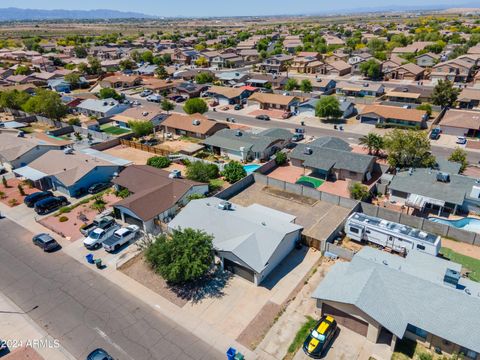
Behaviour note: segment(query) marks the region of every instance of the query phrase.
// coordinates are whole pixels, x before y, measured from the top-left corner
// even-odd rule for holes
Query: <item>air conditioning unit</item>
[[[192,121],[192,123],[195,127],[196,126],[200,125],[200,120],[196,119]]]
[[[229,202],[227,201],[223,201],[218,204],[218,209],[223,210],[231,210],[232,208],[232,204]]]
[[[239,130],[237,130],[235,134],[235,135],[239,137],[242,136],[242,132]]]
[[[313,152],[312,148],[308,147],[305,147],[304,150],[304,154],[309,155],[311,155]]]
[[[449,183],[450,181],[450,175],[447,173],[445,173],[439,172],[436,177],[436,178],[438,182]]]
[[[146,112],[142,112],[143,117],[144,116],[147,116],[149,113],[145,111]]]

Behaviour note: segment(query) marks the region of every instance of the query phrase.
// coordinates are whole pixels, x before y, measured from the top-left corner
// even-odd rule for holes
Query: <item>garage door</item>
[[[254,273],[252,270],[242,266],[234,262],[227,259],[224,259],[224,268],[229,271],[249,281],[254,282]]]
[[[361,121],[362,123],[375,124],[378,122],[378,119],[376,118],[366,116],[362,116],[361,119]]]
[[[368,327],[368,323],[358,319],[327,304],[322,304],[322,310],[325,315],[332,315],[335,319],[339,325],[345,326],[345,327],[362,335],[365,336],[367,335]]]
[[[140,229],[143,229],[143,222],[140,220],[130,215],[126,214],[124,214],[124,217],[125,221],[127,224],[136,225],[140,227]]]

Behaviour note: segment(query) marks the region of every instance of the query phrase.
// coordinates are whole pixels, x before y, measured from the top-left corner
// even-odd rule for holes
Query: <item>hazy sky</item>
[[[317,12],[343,10],[344,9],[364,7],[382,7],[382,11],[389,6],[413,6],[444,5],[451,4],[453,8],[457,3],[476,3],[471,0],[460,1],[454,0],[340,0],[335,1],[327,0],[179,0],[175,1],[169,0],[87,0],[76,1],[54,0],[0,0],[0,7],[11,7],[53,9],[79,9],[83,10],[103,8],[125,11],[132,11],[161,16],[221,16],[244,15],[292,14],[313,13]]]

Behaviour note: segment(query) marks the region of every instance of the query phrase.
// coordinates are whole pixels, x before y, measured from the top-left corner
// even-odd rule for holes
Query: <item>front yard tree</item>
[[[373,59],[369,60],[360,64],[360,70],[363,75],[371,79],[379,79],[381,75],[381,67],[379,63]]]
[[[59,95],[55,92],[43,89],[38,89],[35,96],[29,98],[27,102],[23,106],[23,110],[29,113],[40,115],[44,116],[51,119],[59,119],[66,115],[68,110],[67,106],[63,104]]]
[[[467,157],[467,153],[466,151],[462,149],[457,147],[451,154],[448,160],[454,162],[460,163],[461,164],[460,173],[463,173],[468,165]]]
[[[183,283],[195,280],[206,274],[211,267],[214,259],[213,250],[213,237],[203,231],[186,228],[187,229],[174,230],[170,238],[164,235],[159,236],[145,251],[145,257],[147,261],[157,273],[161,275],[167,282],[174,283]]]
[[[166,79],[170,76],[169,75],[167,71],[163,65],[160,65],[156,70],[155,72],[158,78],[162,79]]]
[[[299,87],[297,80],[293,78],[289,78],[285,84],[284,88],[288,91],[292,91]]]
[[[199,161],[194,161],[187,166],[186,175],[188,179],[199,182],[208,183],[210,179],[215,179],[219,177],[219,171],[218,166],[214,164],[210,164]]]
[[[154,126],[150,121],[136,120],[132,120],[127,123],[133,132],[137,137],[142,137],[152,133],[154,128]]]
[[[373,153],[378,154],[384,147],[384,143],[383,138],[381,135],[374,133],[368,133],[368,134],[364,136],[359,139],[359,144],[363,146],[366,150],[367,148],[370,155]]]
[[[150,157],[147,161],[147,165],[158,168],[165,168],[171,165],[171,161],[169,158],[162,156],[153,156],[155,157]]]
[[[100,99],[108,99],[112,98],[117,100],[121,99],[121,95],[117,93],[117,92],[115,89],[111,88],[103,88],[99,91],[99,95]]]
[[[214,75],[208,72],[199,72],[195,77],[195,81],[197,84],[201,84],[212,83],[214,80]]]
[[[240,180],[246,176],[247,175],[245,170],[242,165],[242,164],[236,161],[231,161],[225,166],[223,171],[222,174],[229,183],[234,183]]]
[[[407,130],[394,129],[384,137],[385,147],[388,153],[388,163],[393,167],[402,169],[411,167],[415,168],[430,167],[434,165],[436,161],[434,156],[430,153],[430,143],[427,132],[423,131]]]
[[[167,112],[167,114],[171,111],[175,109],[175,105],[170,101],[166,98],[164,98],[161,103],[160,105],[162,110]]]
[[[460,89],[454,87],[453,82],[446,80],[439,80],[438,84],[435,87],[432,94],[432,101],[435,105],[439,105],[443,108],[450,107],[455,103],[460,93]]]
[[[184,111],[188,114],[193,114],[197,113],[202,114],[208,111],[208,106],[206,102],[203,99],[199,98],[190,98],[192,99],[188,99],[183,107]]]
[[[338,100],[335,96],[324,96],[317,102],[315,110],[315,115],[318,117],[330,119],[333,118],[337,118],[341,116],[342,112],[340,108],[340,104]]]
[[[195,65],[197,65],[199,67],[206,67],[208,65],[208,61],[205,56],[201,56],[195,61]]]
[[[350,197],[356,200],[362,201],[366,201],[370,196],[370,193],[368,187],[360,183],[356,182],[353,182],[349,187],[349,189]]]
[[[305,79],[301,81],[300,86],[300,90],[304,93],[308,93],[312,92],[313,88],[311,81],[307,79]]]
[[[64,76],[64,80],[69,83],[72,88],[75,89],[79,87],[80,85],[80,75],[76,73],[71,73]]]

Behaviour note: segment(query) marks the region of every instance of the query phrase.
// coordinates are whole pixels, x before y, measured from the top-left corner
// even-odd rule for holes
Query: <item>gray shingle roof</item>
[[[456,174],[450,175],[450,182],[446,183],[437,181],[437,177],[438,171],[427,169],[415,169],[411,175],[406,171],[397,173],[392,180],[389,186],[390,189],[410,194],[414,194],[439,200],[454,204],[461,205],[464,203],[464,199],[469,196],[476,179]]]
[[[273,143],[279,140],[283,140],[284,133],[279,134],[282,137],[274,136],[267,136],[261,133],[255,134],[239,130],[226,129],[222,129],[207,139],[203,140],[203,144],[217,147],[232,150],[239,151],[242,146],[246,150],[250,150],[254,152],[263,152]],[[271,134],[276,134],[272,130]]]
[[[330,271],[311,296],[317,299],[353,304],[400,338],[403,337],[408,324],[413,325],[449,341],[480,353],[480,318],[477,313],[480,306],[480,284],[461,278],[459,288],[455,289],[443,284],[443,277],[447,268],[459,271],[460,265],[419,252],[411,252],[404,258],[367,247],[356,254],[350,263],[337,263]],[[471,296],[465,292],[464,287],[470,290]]]
[[[223,201],[217,198],[207,198],[191,201],[168,225],[169,229],[188,228],[199,229],[214,236],[213,244],[218,251],[231,252],[257,273],[261,272],[268,264],[271,257],[287,234],[301,230],[302,227],[293,223],[295,216],[281,212],[255,204],[248,207],[243,207],[239,205],[233,205],[233,210],[220,210],[217,205]]]

